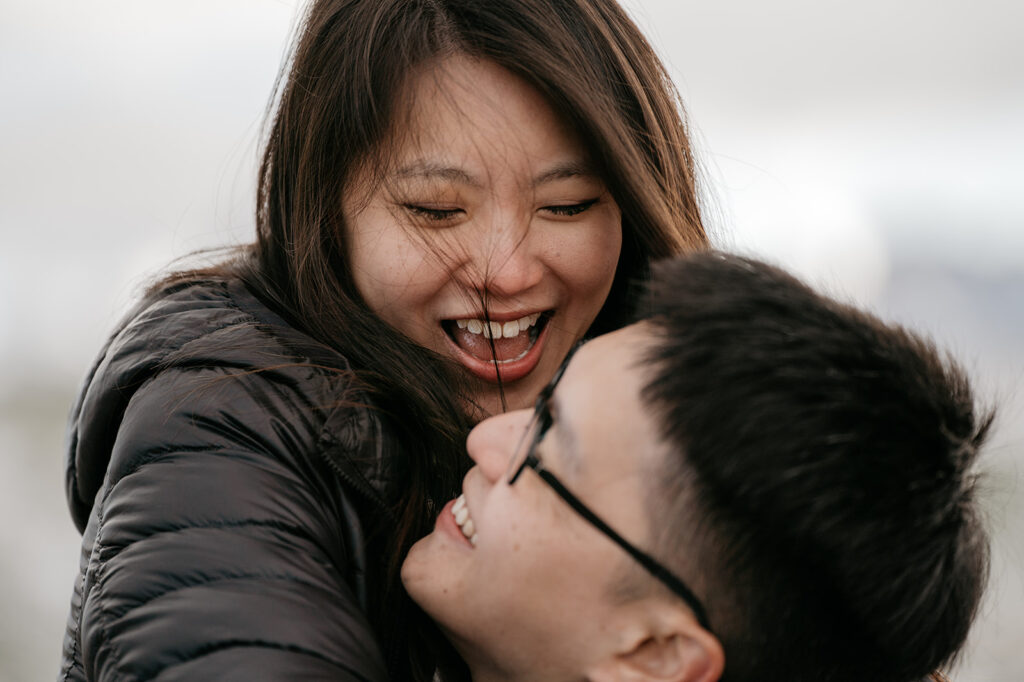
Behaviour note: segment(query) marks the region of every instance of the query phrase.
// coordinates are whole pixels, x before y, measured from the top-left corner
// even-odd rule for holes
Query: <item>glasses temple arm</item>
[[[659,563],[633,546],[591,511],[552,474],[546,470],[538,467],[537,474],[583,518],[600,530],[629,554],[654,577],[667,586],[689,606],[701,626],[710,632],[710,628],[703,604],[684,583]]]

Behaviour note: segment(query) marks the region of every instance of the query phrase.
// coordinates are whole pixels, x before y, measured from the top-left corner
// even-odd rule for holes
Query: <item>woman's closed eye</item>
[[[460,214],[465,212],[460,208],[443,208],[411,203],[407,203],[402,206],[416,217],[433,222],[443,222],[451,220]]]
[[[598,197],[584,201],[570,204],[552,205],[542,207],[542,210],[559,217],[572,217],[580,214],[588,210],[598,202]]]

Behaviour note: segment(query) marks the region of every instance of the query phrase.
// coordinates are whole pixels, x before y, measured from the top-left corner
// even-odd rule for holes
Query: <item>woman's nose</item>
[[[479,241],[473,251],[468,270],[472,275],[474,289],[481,286],[495,299],[513,299],[527,292],[543,280],[545,267],[540,249],[538,235],[532,234],[528,218],[510,210],[505,211],[497,210],[492,216],[486,228],[477,235]]]
[[[467,450],[470,456],[477,464],[488,480],[496,482],[504,476],[509,468],[510,460],[528,446],[525,436],[531,420],[532,410],[519,410],[488,418],[477,425],[470,433],[467,440]]]
[[[485,287],[493,296],[500,298],[512,298],[522,294],[538,284],[543,277],[544,265],[529,244],[529,234],[502,249],[498,249],[486,274]]]

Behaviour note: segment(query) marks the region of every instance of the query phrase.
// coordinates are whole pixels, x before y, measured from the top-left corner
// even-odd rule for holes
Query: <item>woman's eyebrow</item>
[[[463,183],[478,188],[482,186],[481,182],[465,169],[440,163],[424,160],[418,160],[396,170],[392,175],[397,178],[410,178],[439,179]],[[573,177],[599,177],[589,164],[575,161],[567,161],[553,166],[534,177],[532,184],[535,187],[546,183]]]
[[[434,178],[463,183],[475,187],[480,187],[481,183],[468,172],[460,168],[427,161],[416,161],[395,171],[393,175],[398,178],[421,178],[430,179]]]
[[[552,420],[552,427],[556,433],[556,437],[559,444],[558,460],[561,467],[568,477],[573,478],[578,476],[583,464],[579,450],[577,433],[570,423],[564,418],[565,410],[557,390],[550,400],[550,412]]]
[[[533,181],[534,188],[545,183],[568,178],[585,176],[583,177],[597,177],[597,175],[589,165],[584,163],[573,161],[558,164],[536,176]]]

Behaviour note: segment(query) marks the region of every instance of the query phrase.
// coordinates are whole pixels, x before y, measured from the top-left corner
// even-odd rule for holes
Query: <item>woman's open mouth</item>
[[[489,382],[497,382],[499,373],[501,381],[514,381],[528,374],[536,365],[539,360],[548,324],[555,311],[551,310],[529,314],[515,319],[503,321],[469,318],[442,320],[442,327],[455,352],[456,358],[476,376]]]

